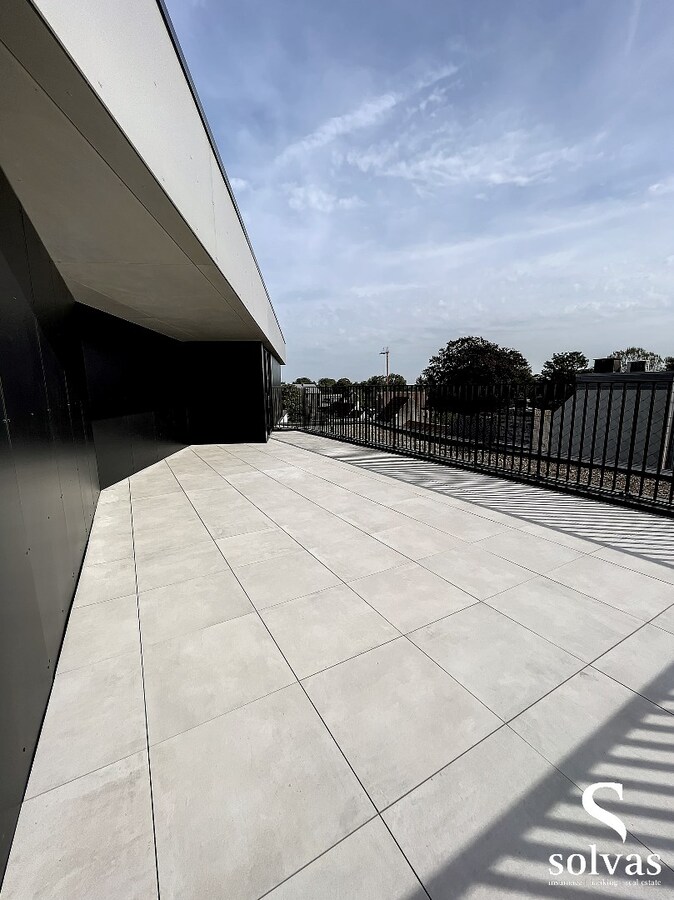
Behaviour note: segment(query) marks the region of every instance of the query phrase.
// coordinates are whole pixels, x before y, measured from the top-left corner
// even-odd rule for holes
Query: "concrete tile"
[[[352,581],[349,586],[401,632],[406,633],[444,617],[477,602],[475,598],[447,582],[439,576],[415,563],[408,564]]]
[[[475,545],[494,554],[540,574],[544,574],[555,568],[578,558],[581,554],[575,550],[530,534],[525,534],[519,531],[509,530],[480,541]]]
[[[590,818],[582,808],[580,791],[507,728],[501,728],[383,813],[384,819],[433,900],[450,900],[460,897],[500,900],[506,897],[541,897],[572,895],[634,898],[634,888],[624,876],[608,880],[604,888],[597,876],[578,877],[574,886],[551,887],[550,853],[589,853],[588,844],[593,841],[601,852],[616,853],[644,852],[644,847],[629,837],[624,845],[606,827]]]
[[[674,634],[674,606],[672,606],[659,615],[653,620],[653,624],[673,634]]]
[[[373,477],[366,477],[353,490],[362,496],[385,505],[390,506],[415,497],[415,492],[392,479],[386,479],[381,481]]]
[[[596,668],[655,703],[674,714],[674,635],[648,624],[608,652],[593,664]],[[663,690],[663,682],[669,681],[669,690]]]
[[[298,677],[303,678],[397,637],[399,633],[347,586],[341,585],[261,611],[263,617],[278,644]]]
[[[339,579],[309,553],[303,550],[237,568],[237,574],[244,589],[253,603],[259,610],[339,584]]]
[[[249,534],[238,535],[218,540],[217,544],[226,559],[233,567],[237,567],[263,561],[292,552],[298,552],[303,549],[295,540],[282,530],[278,529],[261,532],[251,538]]]
[[[203,508],[198,509],[208,530],[214,539],[219,539],[241,534],[248,534],[270,530],[276,527],[273,521],[250,504],[240,498],[235,506]]]
[[[576,590],[603,601],[616,608],[644,620],[649,619],[661,612],[673,602],[672,586],[643,574],[637,573],[592,556],[585,556],[550,572],[549,577]]]
[[[160,528],[140,530],[134,533],[134,547],[136,558],[145,557],[177,550],[210,540],[210,533],[195,514],[188,518],[175,520],[166,523]]]
[[[352,499],[348,502],[343,503],[338,513],[343,520],[371,534],[409,524],[411,520],[387,507],[358,497],[353,499],[353,495],[349,495]]]
[[[425,558],[420,562],[424,567],[477,598],[483,600],[534,577],[532,572],[513,563],[499,558],[481,549],[472,546],[456,550],[451,550]]]
[[[400,638],[306,679],[305,686],[313,702],[378,809],[383,809],[499,726],[501,721],[405,638]]]
[[[129,595],[136,592],[136,577],[134,560],[130,558],[94,565],[85,565],[81,571],[73,604],[75,608],[86,606]]]
[[[305,545],[313,553],[330,569],[343,580],[348,581],[403,564],[407,561],[405,557],[362,532],[361,531],[345,540],[327,537]]]
[[[192,900],[209,897],[256,898],[273,888],[373,816],[374,809],[298,684],[220,717],[151,749],[161,896]]]
[[[399,503],[394,504],[393,508],[417,520],[468,542],[476,541],[499,533],[504,530],[504,526],[489,519],[469,513],[431,498],[417,496]]]
[[[144,657],[146,699],[150,742],[156,743],[290,684],[296,679],[256,613],[247,615],[146,647]]]
[[[31,797],[137,752],[146,747],[145,720],[139,650],[56,675],[29,781],[26,796]]]
[[[139,597],[143,640],[145,646],[172,638],[252,612],[253,608],[237,580],[229,570],[223,570],[216,573],[161,587],[141,593]]]
[[[465,542],[455,536],[444,533],[422,523],[411,522],[375,531],[374,537],[409,558],[416,560],[448,550],[455,549],[460,549],[467,546]]]
[[[389,900],[427,900],[427,896],[381,819],[377,818],[367,823],[267,895],[268,900],[367,900],[382,898]]]
[[[84,564],[89,566],[133,557],[133,542],[131,528],[126,526],[122,526],[113,530],[104,530],[99,534],[93,531],[88,542],[84,560]]]
[[[65,636],[58,663],[58,669],[60,673],[128,652],[139,652],[139,627],[135,594],[129,597],[121,598],[73,609],[70,615]]]
[[[508,720],[577,671],[584,665],[581,661],[497,612],[484,604],[476,604],[449,617],[411,633],[410,639],[504,720]]]
[[[674,566],[659,563],[646,559],[634,554],[624,552],[611,547],[603,547],[595,551],[594,555],[598,558],[665,582],[674,585]],[[672,541],[674,544],[674,525],[672,531]]]
[[[137,898],[147,900],[157,897],[156,876],[147,756],[145,752],[140,752],[27,801],[22,808],[2,892],[3,900],[25,900],[30,897],[45,900],[108,900],[112,898]]]
[[[227,569],[227,564],[213,541],[210,540],[181,549],[138,558],[136,562],[137,566],[138,588],[140,592],[148,591],[154,588],[189,580],[196,577],[215,573]]]
[[[616,782],[624,785],[623,803],[612,807],[625,823],[628,831],[660,855],[670,867],[674,864],[674,769],[671,764],[671,753],[673,728],[671,715],[599,672],[591,668],[579,673],[510,723],[510,727],[570,779],[583,787],[596,782]],[[665,694],[671,690],[671,666],[650,689]]]
[[[186,513],[194,516],[194,507],[182,490],[181,491],[165,495],[134,499],[132,505],[134,524],[134,530],[144,526],[152,528],[160,524],[170,522],[171,518]]]
[[[130,488],[132,500],[137,500],[177,493],[183,494],[182,488],[168,466],[164,463],[130,476]]]
[[[568,532],[551,526],[549,527],[536,523],[530,523],[523,521],[521,530],[526,533],[545,539],[577,551],[581,553],[593,553],[601,546],[585,537],[581,537],[570,531]]]
[[[208,489],[219,489],[223,484],[223,476],[209,467],[206,471],[187,472],[178,474],[176,476],[183,490],[189,495],[194,491]]]
[[[491,606],[538,634],[587,662],[596,658],[643,624],[636,618],[549,579],[540,577],[524,583],[497,595],[486,601]]]

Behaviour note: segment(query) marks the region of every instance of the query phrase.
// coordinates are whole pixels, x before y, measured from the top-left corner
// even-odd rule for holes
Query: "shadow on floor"
[[[539,487],[455,468],[450,466],[315,438],[305,445],[298,434],[283,436],[282,440],[377,473],[496,511],[520,518],[530,523],[553,529],[658,563],[674,567],[674,521],[661,516]]]
[[[570,754],[555,763],[556,768],[476,836],[445,865],[431,874],[420,872],[432,900],[468,897],[605,898],[674,897],[674,717],[657,703],[672,706],[674,699],[674,664],[665,669],[644,691],[655,703],[637,694]],[[639,853],[643,860],[643,875],[625,876],[622,861],[615,876],[609,875],[600,857],[597,875],[549,874],[549,854],[561,853],[565,862],[570,854],[583,854],[588,861],[591,857],[590,844],[596,844],[596,853]],[[612,791],[598,790],[596,802],[625,821],[628,836],[624,845],[608,826],[598,823],[581,806],[581,790],[595,782],[619,782],[623,784],[623,803]],[[649,877],[661,880],[661,886],[629,883],[648,881],[647,858],[651,852],[661,855],[662,873]],[[449,841],[460,846],[466,837],[460,832]],[[491,773],[485,772],[485,784],[488,791]],[[572,866],[581,865],[576,856]],[[456,761],[443,771],[450,772]]]

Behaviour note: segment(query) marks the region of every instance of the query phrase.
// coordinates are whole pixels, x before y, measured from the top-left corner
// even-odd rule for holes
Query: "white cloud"
[[[290,184],[284,186],[288,197],[288,205],[294,210],[312,210],[325,213],[330,213],[336,210],[349,210],[362,206],[362,201],[357,196],[340,197],[313,185],[305,185]]]
[[[674,193],[674,176],[659,182],[655,183],[649,186],[648,193],[652,195],[661,195]]]
[[[588,141],[567,145],[537,129],[508,129],[482,140],[477,133],[484,126],[462,128],[452,121],[442,132],[420,137],[415,130],[399,134],[395,143],[376,146],[346,154],[345,161],[364,172],[406,180],[424,187],[433,188],[465,184],[479,187],[509,185],[522,187],[550,181],[562,170],[569,171],[600,158],[602,152],[597,148],[602,136],[593,137]]]
[[[399,97],[392,93],[387,93],[364,102],[352,111],[343,115],[330,118],[314,131],[303,138],[287,146],[277,159],[280,164],[287,162],[291,159],[304,156],[314,150],[326,146],[338,138],[371,126],[379,122],[399,102]]]
[[[244,179],[236,177],[230,177],[229,180],[230,185],[234,191],[239,191],[239,192],[247,190],[250,186],[248,181]]]

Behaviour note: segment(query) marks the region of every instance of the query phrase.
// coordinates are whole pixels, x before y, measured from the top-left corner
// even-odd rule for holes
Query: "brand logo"
[[[559,876],[565,873],[576,876],[585,874],[614,876],[620,873],[630,877],[641,876],[658,876],[661,872],[660,855],[652,853],[645,858],[639,853],[599,853],[596,844],[589,844],[589,853],[570,853],[565,858],[563,853],[553,853],[549,858],[551,876]],[[596,792],[604,789],[612,791],[623,801],[623,784],[615,782],[600,782],[589,785],[582,793],[582,806],[588,814],[617,833],[623,843],[626,841],[627,831],[625,824],[618,816],[600,806],[594,798]]]

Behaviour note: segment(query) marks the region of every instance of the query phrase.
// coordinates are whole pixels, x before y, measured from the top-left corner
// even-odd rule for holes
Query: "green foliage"
[[[281,387],[282,404],[284,412],[288,414],[288,421],[291,423],[299,422],[301,417],[302,403],[302,390],[296,381],[294,384],[289,384],[283,383]]]
[[[365,387],[385,387],[387,383],[385,375],[375,375],[360,383]],[[404,387],[407,383],[405,377],[399,374],[390,373],[388,377],[388,387]]]
[[[531,369],[525,357],[517,350],[502,347],[481,337],[469,336],[451,341],[434,356],[430,360],[422,375],[423,383],[432,388],[437,388],[459,383],[468,383],[482,385],[491,385],[501,382],[529,382],[532,377]]]
[[[349,396],[354,385],[349,378],[344,377],[337,379],[334,386],[334,390],[336,393],[340,393],[345,397]]]
[[[646,361],[646,370],[652,372],[663,371],[665,368],[665,362],[661,356],[654,352],[646,350],[641,347],[629,347],[622,350],[617,350],[612,353],[611,356],[620,360],[621,372],[627,372],[629,367],[629,362],[644,360]]]
[[[664,359],[665,370],[669,372],[674,372],[674,356],[669,356]]]
[[[542,377],[548,379],[565,379],[572,378],[577,374],[588,369],[589,361],[587,357],[580,351],[567,351],[553,354],[551,359],[545,362],[541,372]]]
[[[314,383],[310,378],[304,377],[300,377],[295,380],[294,384],[312,384]]]
[[[316,383],[320,390],[326,392],[330,392],[334,387],[336,383],[336,380],[332,378],[325,378],[319,378]]]

